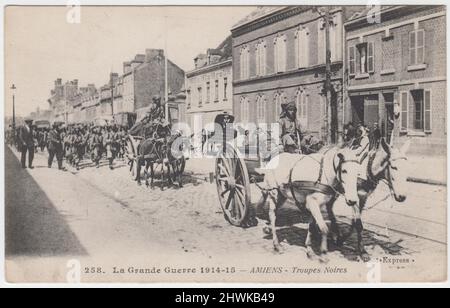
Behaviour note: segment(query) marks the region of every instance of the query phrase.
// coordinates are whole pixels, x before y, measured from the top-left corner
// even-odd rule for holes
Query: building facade
[[[261,7],[232,28],[233,75],[233,107],[237,120],[243,123],[273,123],[279,120],[282,103],[293,101],[297,106],[297,115],[301,122],[303,130],[323,138],[328,135],[331,124],[325,125],[330,117],[331,111],[328,106],[324,89],[326,56],[326,28],[324,22],[324,10],[328,10],[330,17],[331,82],[331,102],[336,108],[337,118],[342,119],[343,45],[343,22],[349,13],[339,7],[288,6],[290,7]],[[335,123],[337,130],[342,131],[342,120]]]
[[[145,115],[152,101],[152,97],[157,95],[164,99],[165,91],[165,64],[164,51],[159,49],[147,49],[145,54],[137,54],[133,61],[124,63],[123,86],[123,101],[124,111],[130,112],[131,110],[136,113],[138,119]],[[168,82],[168,93],[178,93],[183,88],[184,84],[185,75],[184,71],[171,61],[167,60]]]
[[[51,90],[51,95],[48,101],[52,116],[51,117],[53,121],[62,121],[67,122],[72,120],[73,116],[73,101],[79,90],[78,87],[78,80],[76,79],[67,82],[63,84],[61,78],[58,78],[54,84],[54,89]]]
[[[233,72],[231,54],[231,36],[230,36],[216,48],[207,50],[207,54],[201,54],[194,59],[195,65],[195,69],[186,74],[186,87],[185,122],[194,130],[193,133],[201,133],[202,128],[208,124],[214,123],[215,116],[220,113],[227,112],[231,114],[233,105],[232,86]]]
[[[446,145],[446,12],[445,6],[389,6],[381,8],[379,22],[374,22],[366,17],[367,10],[355,15],[345,23],[346,57],[346,82],[345,121],[360,122],[371,128],[377,122],[383,136],[389,139],[393,131],[394,143],[400,145],[408,139],[412,140],[410,152],[423,154],[432,153],[445,153]]]

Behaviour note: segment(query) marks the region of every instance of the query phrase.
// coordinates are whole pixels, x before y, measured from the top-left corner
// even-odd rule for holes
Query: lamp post
[[[16,128],[15,111],[15,93],[17,88],[16,87],[13,83],[10,89],[12,90],[12,98],[13,108],[12,112],[13,119],[12,119],[13,139],[14,144],[15,142]]]
[[[10,89],[12,90],[12,96],[13,110],[12,117],[13,115],[13,120],[12,124],[14,130],[16,125],[15,118],[15,92],[17,88],[16,87],[13,83]]]

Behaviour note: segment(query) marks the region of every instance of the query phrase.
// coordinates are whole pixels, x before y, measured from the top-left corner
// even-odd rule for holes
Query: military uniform
[[[300,145],[302,138],[301,124],[295,117],[296,113],[296,109],[295,105],[292,101],[291,103],[283,105],[284,112],[281,116],[279,121],[280,129],[280,139],[282,143],[285,152],[292,153],[296,153],[301,152]],[[288,109],[293,109],[293,117],[288,115]]]
[[[93,152],[93,159],[95,164],[98,169],[99,167],[99,163],[102,155],[103,137],[101,133],[99,132],[95,132],[92,139],[91,149]]]
[[[74,159],[74,163],[75,165],[77,170],[79,170],[79,165],[82,160],[83,160],[85,144],[84,145],[84,140],[83,135],[79,132],[77,132],[74,137],[73,143],[76,156]]]
[[[104,145],[105,147],[110,169],[113,169],[113,162],[115,157],[116,157],[118,150],[117,136],[115,132],[110,130],[109,130],[105,133],[104,138]]]
[[[48,143],[47,147],[49,154],[48,163],[48,167],[51,168],[54,157],[56,156],[56,158],[58,163],[58,167],[61,171],[63,169],[62,165],[63,159],[63,142],[61,136],[61,135],[55,127],[49,132],[48,137]]]

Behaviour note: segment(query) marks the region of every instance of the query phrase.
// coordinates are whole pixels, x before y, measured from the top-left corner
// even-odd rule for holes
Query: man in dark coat
[[[28,166],[31,170],[34,168],[32,164],[33,164],[34,155],[35,147],[34,149],[35,144],[33,134],[33,130],[32,126],[33,120],[29,119],[25,119],[25,125],[21,126],[19,130],[19,138],[21,154],[21,162],[22,168],[26,169],[26,155],[28,151]]]

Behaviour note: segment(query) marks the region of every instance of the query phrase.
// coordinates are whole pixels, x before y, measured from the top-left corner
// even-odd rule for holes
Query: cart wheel
[[[226,220],[231,224],[235,226],[243,226],[248,218],[250,203],[250,183],[247,168],[243,159],[238,157],[234,149],[230,148],[229,153],[226,157],[221,152],[216,160],[216,181],[219,200]]]
[[[130,175],[132,180],[137,181],[138,177],[137,172],[137,163],[136,152],[138,152],[134,149],[134,145],[131,139],[129,138],[128,137],[127,144],[127,150],[126,148],[127,153],[133,157],[129,159],[129,166]]]

